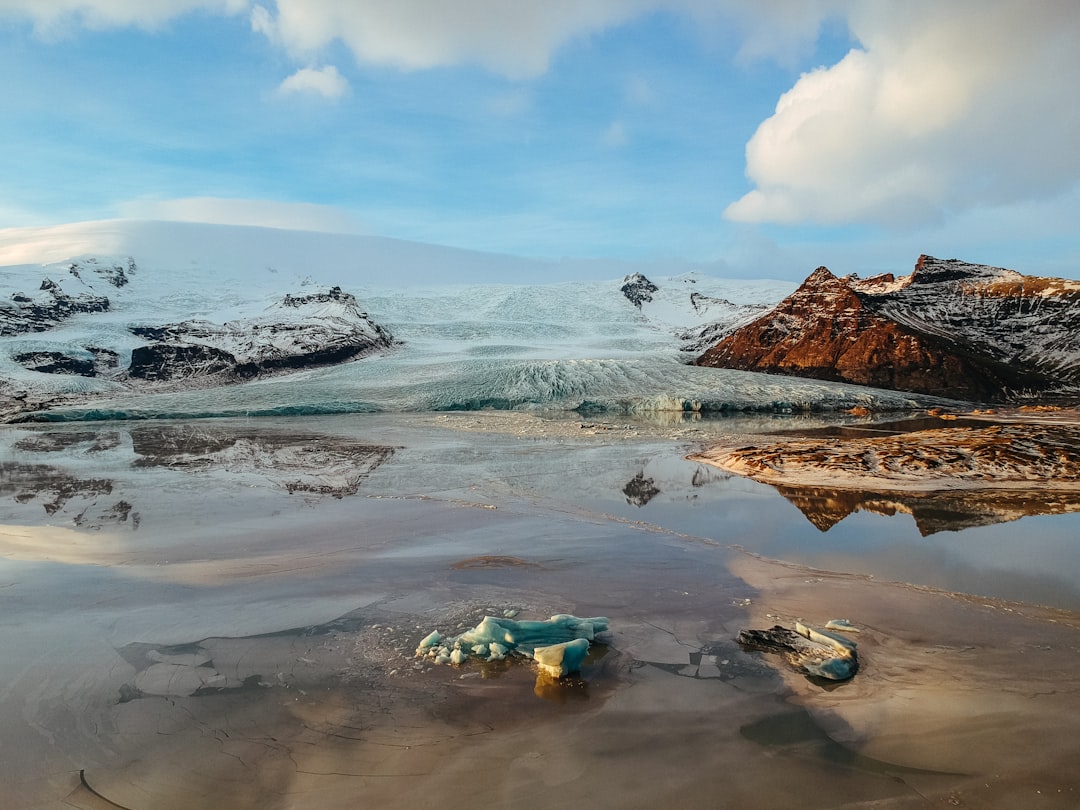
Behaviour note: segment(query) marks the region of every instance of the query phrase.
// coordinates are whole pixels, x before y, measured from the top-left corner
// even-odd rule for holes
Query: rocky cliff
[[[218,324],[202,321],[190,321],[162,326],[133,326],[131,332],[149,342],[133,350],[127,375],[132,379],[158,382],[217,376],[224,382],[233,379],[247,379],[264,374],[338,363],[390,347],[394,342],[389,333],[360,310],[355,297],[335,286],[328,290],[300,296],[287,294],[263,316]]]
[[[1028,395],[1080,392],[1080,282],[1024,276],[1011,270],[921,256],[911,276],[896,278],[889,274],[860,280],[856,275],[839,278],[823,267],[816,269],[797,290],[766,315],[729,334],[696,359],[698,365],[787,374],[978,401],[1004,401]]]

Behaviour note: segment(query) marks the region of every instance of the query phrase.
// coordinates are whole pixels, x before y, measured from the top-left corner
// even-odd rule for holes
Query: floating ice
[[[446,638],[435,630],[422,639],[415,653],[438,663],[462,664],[471,657],[486,661],[502,660],[511,654],[535,659],[542,671],[560,678],[580,669],[582,663],[596,634],[608,630],[608,619],[604,617],[579,618],[569,614],[557,614],[544,621],[517,621],[504,617],[487,616],[474,628],[452,638]]]
[[[855,642],[832,633],[816,630],[797,622],[793,630],[777,625],[768,630],[744,630],[739,633],[738,640],[744,646],[765,651],[781,653],[793,668],[804,674],[830,680],[846,680],[854,676],[858,668]],[[837,629],[836,624],[841,624],[846,620],[834,620],[833,627]],[[842,629],[851,630],[855,629],[848,623]]]
[[[861,631],[856,627],[847,619],[831,619],[826,623],[825,628],[827,630],[832,630],[856,633]]]
[[[582,638],[560,644],[535,648],[533,655],[539,669],[556,678],[562,678],[573,672],[579,671],[589,649],[589,641]]]

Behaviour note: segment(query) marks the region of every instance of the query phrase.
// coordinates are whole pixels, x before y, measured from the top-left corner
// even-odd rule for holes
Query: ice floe
[[[510,656],[534,659],[541,671],[555,677],[564,677],[579,670],[596,635],[608,630],[608,619],[604,617],[579,618],[569,614],[557,614],[544,621],[517,621],[511,618],[487,616],[474,628],[454,637],[445,637],[437,631],[433,631],[423,638],[417,647],[416,654],[440,664],[460,665],[471,659],[490,661],[502,660]]]

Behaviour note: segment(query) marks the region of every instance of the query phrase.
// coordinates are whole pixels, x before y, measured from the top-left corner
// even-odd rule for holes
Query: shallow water
[[[823,532],[778,491],[685,460],[689,439],[591,435],[543,437],[451,430],[424,419],[359,415],[298,420],[236,420],[6,428],[0,470],[0,764],[7,807],[455,807],[528,801],[535,806],[717,807],[836,806],[874,801],[901,808],[958,800],[967,806],[999,806],[1037,796],[1050,807],[1073,807],[1080,782],[1066,765],[1078,754],[1074,674],[1080,646],[1076,614],[960,596],[951,591],[1080,609],[1077,515],[1059,514],[922,535],[911,516],[855,512]],[[431,628],[453,633],[507,609],[535,619],[559,612],[609,616],[613,628],[575,680],[545,683],[525,664],[455,668],[422,665],[411,651]],[[828,691],[733,642],[740,628],[799,618],[821,623],[842,613],[861,626],[863,668],[853,682]],[[742,554],[731,546],[825,570],[772,563]],[[751,427],[732,421],[709,430]]]

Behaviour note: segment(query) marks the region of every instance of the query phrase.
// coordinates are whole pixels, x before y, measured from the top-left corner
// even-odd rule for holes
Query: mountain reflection
[[[802,512],[810,522],[820,530],[826,532],[850,514],[861,511],[887,516],[910,514],[923,537],[944,531],[955,531],[1013,521],[1028,516],[1062,514],[1080,511],[1080,492],[1063,492],[1003,489],[930,491],[926,492],[890,492],[850,490],[813,486],[774,485],[775,489]]]
[[[296,432],[275,433],[259,428],[209,428],[200,424],[141,426],[130,430],[136,467],[161,467],[193,471],[220,470],[231,472],[256,472],[271,478],[290,493],[302,492],[339,498],[357,493],[364,480],[376,469],[391,458],[399,448],[369,443],[341,436]]]
[[[357,494],[369,476],[401,448],[340,436],[296,430],[282,431],[222,425],[163,424],[97,431],[83,429],[42,431],[21,438],[10,446],[16,460],[0,462],[0,518],[34,522],[42,520],[92,530],[124,524],[138,530],[142,517],[138,507],[146,494],[130,473],[133,469],[160,468],[184,474],[213,474],[234,477],[253,476],[277,489],[308,496],[340,498]]]
[[[624,486],[622,490],[627,503],[639,507],[643,507],[654,497],[662,492],[655,484],[654,479],[645,477],[644,471],[641,471]]]

